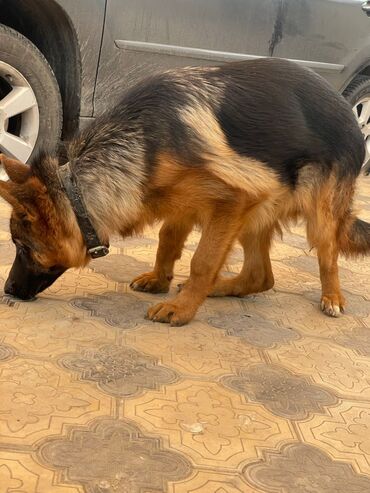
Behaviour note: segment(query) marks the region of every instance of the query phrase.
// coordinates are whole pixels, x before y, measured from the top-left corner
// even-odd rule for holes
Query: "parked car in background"
[[[67,138],[79,127],[98,115],[109,106],[113,105],[123,90],[148,74],[171,67],[201,64],[218,64],[227,61],[269,56],[290,58],[317,71],[348,99],[353,108],[366,140],[368,163],[370,152],[370,1],[356,0],[75,0],[0,0],[0,151],[26,162],[44,142],[53,145],[61,136]]]

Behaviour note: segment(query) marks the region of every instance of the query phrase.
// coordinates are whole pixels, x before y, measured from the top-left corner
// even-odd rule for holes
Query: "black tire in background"
[[[357,75],[345,90],[343,93],[343,95],[351,105],[354,110],[354,112],[359,118],[359,111],[361,115],[361,101],[367,101],[370,106],[370,77],[362,75]],[[369,150],[370,147],[370,138],[369,134],[370,130],[370,113],[367,121],[360,124],[360,127],[367,141],[367,146]],[[368,152],[367,159],[364,164],[364,170],[367,175],[370,171],[370,157]],[[358,109],[357,111],[356,106]]]
[[[43,145],[56,146],[61,135],[62,123],[62,102],[59,87],[53,71],[45,58],[38,48],[25,37],[16,31],[0,23],[0,62],[4,62],[14,68],[25,78],[35,95],[39,112],[38,136],[29,160],[34,156]],[[3,78],[0,81],[0,101],[9,89],[9,85],[7,80]],[[18,118],[22,118],[21,114]]]

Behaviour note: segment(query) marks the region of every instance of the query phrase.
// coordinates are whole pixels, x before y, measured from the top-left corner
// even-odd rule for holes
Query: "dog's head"
[[[86,249],[71,209],[58,184],[56,172],[58,164],[56,159],[45,155],[31,167],[0,154],[0,159],[10,181],[0,181],[0,194],[12,207],[10,223],[10,228],[12,239],[16,247],[16,257],[5,285],[5,293],[12,295],[24,300],[29,300],[48,287],[70,267],[80,267],[87,263]]]

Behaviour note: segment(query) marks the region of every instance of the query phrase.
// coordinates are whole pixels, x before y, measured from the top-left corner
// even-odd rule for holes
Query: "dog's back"
[[[365,152],[362,136],[349,104],[320,77],[310,70],[285,60],[268,58],[228,64],[220,67],[199,67],[171,70],[148,78],[130,90],[115,108],[96,121],[95,125],[82,134],[78,154],[100,147],[105,149],[114,139],[117,148],[126,134],[141,133],[145,144],[145,160],[149,168],[155,164],[157,155],[163,152],[172,151],[184,166],[195,167],[205,165],[210,151],[226,146],[238,155],[260,162],[275,171],[283,182],[294,187],[300,170],[307,163],[321,167],[322,172],[329,172],[334,165],[341,177],[359,175]]]
[[[285,182],[294,185],[298,170],[306,163],[323,165],[324,169],[330,169],[334,161],[340,164],[340,171],[344,174],[358,175],[364,159],[364,151],[363,138],[349,104],[320,77],[310,70],[288,61],[276,59],[262,59],[232,64],[220,69],[220,77],[226,82],[221,105],[215,110],[218,120],[230,146],[241,155],[254,158],[265,163],[276,171]],[[212,78],[212,71],[207,77]]]

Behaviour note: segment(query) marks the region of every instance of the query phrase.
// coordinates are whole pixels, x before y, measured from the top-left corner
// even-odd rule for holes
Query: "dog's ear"
[[[7,202],[15,209],[19,210],[23,209],[23,207],[20,201],[18,200],[17,195],[15,192],[15,185],[10,181],[0,181],[0,196]]]
[[[10,180],[18,184],[24,184],[31,175],[31,171],[29,166],[15,159],[9,158],[3,154],[0,154],[0,163],[4,168]]]
[[[28,221],[32,222],[37,218],[37,214],[33,205],[35,197],[35,189],[31,186],[25,185],[21,185],[17,184],[12,181],[0,181],[0,196],[7,202],[11,205],[15,213],[19,214],[27,218]]]

